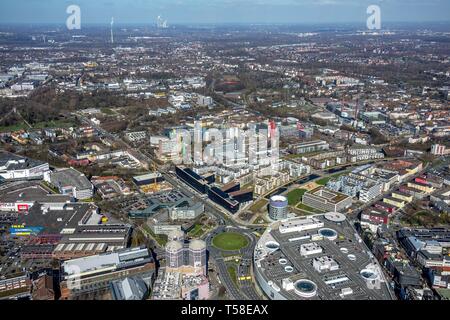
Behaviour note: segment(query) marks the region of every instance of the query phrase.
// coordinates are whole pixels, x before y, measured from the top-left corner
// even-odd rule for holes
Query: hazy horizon
[[[108,23],[113,15],[117,24],[156,24],[156,16],[160,15],[171,25],[203,24],[324,24],[365,23],[368,16],[366,10],[369,5],[380,5],[382,21],[386,23],[435,23],[450,22],[450,1],[444,0],[429,0],[425,2],[418,0],[79,0],[75,1],[59,0],[16,0],[7,2],[3,1],[0,5],[0,18],[1,24],[64,24],[68,16],[65,9],[72,4],[80,6],[83,24],[90,25]]]

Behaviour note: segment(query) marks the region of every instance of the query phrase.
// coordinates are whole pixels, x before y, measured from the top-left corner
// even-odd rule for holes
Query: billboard
[[[14,236],[24,236],[37,235],[42,232],[42,230],[45,228],[41,227],[27,227],[23,225],[14,225],[9,228],[9,233]]]
[[[19,212],[28,212],[29,210],[29,205],[27,204],[18,204],[17,207]]]

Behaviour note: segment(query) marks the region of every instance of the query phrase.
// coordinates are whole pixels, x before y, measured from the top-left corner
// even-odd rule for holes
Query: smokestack
[[[114,25],[114,17],[112,17],[111,22],[111,42],[113,45],[114,41],[113,27]]]

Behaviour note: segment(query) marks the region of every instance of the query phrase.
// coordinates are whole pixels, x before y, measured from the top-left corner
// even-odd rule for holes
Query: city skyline
[[[160,309],[169,319],[194,316],[210,318],[281,315],[290,305],[298,313],[306,304],[319,311],[329,300],[358,303],[395,300],[450,300],[450,35],[450,0],[157,0],[17,0],[0,4],[0,267],[0,300],[145,301],[151,316]],[[290,300],[277,310],[272,300]],[[178,301],[173,309],[160,301]],[[208,306],[197,305],[196,300],[208,300]],[[128,314],[135,306],[120,308]]]
[[[85,0],[71,1],[56,1],[52,0],[42,1],[28,1],[20,0],[9,3],[3,3],[0,18],[3,23],[22,23],[29,24],[52,23],[63,23],[67,19],[66,8],[72,4],[80,6],[82,13],[82,19],[85,24],[107,23],[113,15],[118,24],[143,23],[156,23],[157,15],[163,15],[171,25],[178,24],[204,23],[209,24],[239,23],[250,24],[260,23],[275,24],[316,24],[339,23],[362,23],[366,21],[368,15],[365,10],[371,5],[376,5],[380,6],[383,22],[444,22],[449,21],[450,3],[442,0],[432,0],[425,3],[420,1],[392,0],[282,0],[278,1],[260,0],[219,0],[209,1],[197,0],[167,1],[157,0],[150,3],[142,0],[129,0],[121,1],[115,0],[94,2]]]

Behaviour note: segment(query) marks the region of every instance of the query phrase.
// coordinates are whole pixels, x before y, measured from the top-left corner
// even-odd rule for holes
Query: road
[[[256,240],[251,229],[242,227],[233,219],[229,215],[225,210],[211,201],[207,198],[202,196],[188,185],[169,172],[141,150],[134,148],[117,136],[111,134],[103,129],[99,126],[94,124],[88,119],[82,115],[78,115],[83,122],[90,125],[103,135],[117,142],[123,146],[140,160],[144,161],[150,164],[159,171],[166,181],[175,186],[180,186],[185,194],[196,201],[204,204],[206,213],[214,218],[218,221],[219,227],[205,238],[209,249],[210,258],[214,259],[214,264],[217,265],[219,277],[226,289],[228,294],[234,299],[239,300],[260,300],[261,298],[255,290],[253,278],[239,283],[239,288],[237,288],[227,269],[227,265],[224,260],[220,250],[211,245],[211,240],[215,234],[231,229],[247,236],[250,240],[248,245],[238,253],[243,257],[237,271],[239,276],[242,275],[251,276],[251,268],[254,248],[256,244]]]
[[[214,261],[218,269],[219,278],[229,294],[230,298],[237,300],[260,300],[262,299],[255,290],[253,278],[245,281],[237,280],[238,288],[228,272],[227,264],[222,255],[222,251],[212,245],[212,240],[217,234],[231,231],[238,232],[248,237],[249,243],[246,247],[240,250],[226,252],[231,255],[239,255],[242,257],[237,268],[237,277],[246,276],[251,276],[251,267],[253,259],[253,252],[257,241],[252,233],[248,229],[244,229],[240,227],[220,226],[207,236],[205,240],[209,249],[210,256]]]
[[[398,185],[391,187],[388,191],[383,193],[379,196],[364,204],[351,212],[350,215],[351,217],[356,219],[362,211],[366,210],[365,209],[370,207],[377,202],[381,200],[389,194],[393,192],[393,191],[397,189]],[[423,168],[423,170],[409,177],[404,181],[403,181],[399,184],[406,184],[406,183],[411,181],[417,177],[421,175],[428,170],[429,164],[425,164],[427,165]],[[401,214],[395,214],[394,218],[391,224],[396,225],[400,225],[399,220],[404,212],[401,208],[395,212]]]
[[[214,231],[209,233],[205,239],[209,250],[210,256],[214,261],[219,278],[226,289],[229,296],[236,300],[257,300],[261,299],[254,287],[255,283],[252,273],[252,269],[253,251],[257,241],[252,233],[252,229],[244,227],[232,218],[228,212],[191,188],[173,174],[169,172],[162,166],[153,160],[151,156],[138,149],[131,146],[119,137],[104,130],[99,126],[94,124],[88,119],[82,115],[78,115],[84,123],[88,124],[93,127],[103,135],[115,141],[141,161],[146,168],[151,165],[160,172],[165,180],[173,185],[182,187],[184,193],[196,201],[204,204],[206,213],[214,218],[218,221],[219,227]],[[248,246],[237,252],[242,258],[237,269],[237,277],[247,276],[251,276],[251,280],[238,280],[238,287],[235,283],[228,271],[227,265],[221,251],[215,248],[211,243],[213,237],[217,234],[229,230],[233,230],[247,236],[250,240]],[[319,178],[337,173],[328,170],[318,172]],[[343,165],[344,168],[362,165],[362,163],[351,164]],[[380,161],[387,161],[390,159],[380,159]],[[368,163],[375,162],[379,161],[369,161]]]

